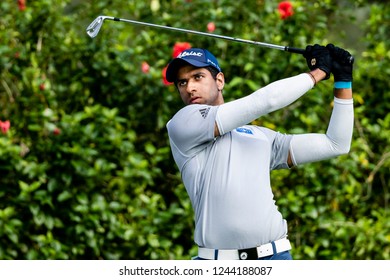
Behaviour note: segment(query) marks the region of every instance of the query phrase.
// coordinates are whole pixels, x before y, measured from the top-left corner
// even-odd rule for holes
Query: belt
[[[244,249],[221,249],[223,250],[216,249],[212,249],[201,247],[198,248],[198,257],[205,259],[214,260],[253,260],[273,255],[274,254],[286,251],[291,250],[291,246],[290,242],[287,238],[283,238],[278,240],[265,244],[256,247]]]

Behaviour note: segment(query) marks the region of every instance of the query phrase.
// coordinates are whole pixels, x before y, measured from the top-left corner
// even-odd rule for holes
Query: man
[[[349,52],[332,45],[324,46],[306,46],[305,55],[310,72],[273,82],[247,96],[225,104],[222,92],[224,87],[224,76],[216,58],[207,50],[194,48],[183,51],[179,56],[171,61],[167,69],[167,80],[175,84],[185,105],[167,124],[170,143],[174,159],[181,173],[184,184],[191,200],[195,215],[195,242],[199,246],[197,259],[292,259],[290,252],[291,246],[287,236],[287,223],[277,209],[270,184],[270,170],[288,168],[301,164],[322,160],[348,153],[351,141],[353,128],[352,65]],[[247,124],[261,116],[289,105],[311,89],[316,83],[329,78],[331,72],[334,76],[334,106],[326,134],[314,134],[286,135],[265,128]]]

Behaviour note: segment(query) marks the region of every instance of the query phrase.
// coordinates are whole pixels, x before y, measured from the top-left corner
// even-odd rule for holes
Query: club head
[[[92,38],[96,37],[100,30],[101,26],[102,26],[105,19],[105,17],[103,16],[99,16],[87,27],[86,31],[88,35]]]

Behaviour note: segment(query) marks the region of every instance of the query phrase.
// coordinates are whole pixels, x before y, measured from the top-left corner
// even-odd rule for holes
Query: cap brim
[[[169,64],[166,73],[166,80],[169,82],[174,82],[176,79],[177,73],[180,67],[184,65],[189,64],[196,67],[205,67],[210,66],[209,64],[201,62],[196,60],[183,58],[174,58]]]

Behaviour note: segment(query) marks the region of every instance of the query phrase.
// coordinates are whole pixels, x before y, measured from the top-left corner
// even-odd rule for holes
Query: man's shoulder
[[[184,121],[188,120],[188,118],[198,117],[202,119],[206,119],[210,111],[214,106],[212,106],[204,104],[192,104],[186,106],[182,108],[172,117],[168,123],[168,124],[173,121],[177,121],[181,120]]]
[[[188,114],[192,112],[203,112],[210,108],[214,107],[213,106],[205,104],[190,104],[192,105],[188,105],[180,109],[174,116],[174,117],[178,115],[184,114]]]

